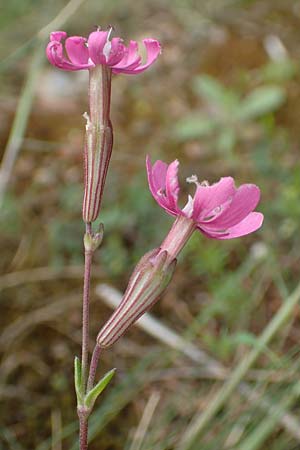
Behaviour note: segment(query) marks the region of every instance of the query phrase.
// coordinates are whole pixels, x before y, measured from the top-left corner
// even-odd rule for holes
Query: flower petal
[[[103,53],[103,49],[108,40],[109,35],[109,31],[95,31],[90,34],[88,38],[88,48],[90,57],[94,64],[107,64],[106,58],[104,54]]]
[[[74,64],[79,65],[86,64],[88,63],[89,55],[89,51],[86,44],[87,40],[83,37],[79,36],[73,36],[66,39],[65,43],[65,47],[70,60]]]
[[[113,68],[113,72],[116,73],[137,74],[142,72],[146,70],[149,66],[153,64],[161,52],[161,48],[160,44],[157,40],[151,39],[144,39],[143,42],[145,46],[147,53],[147,59],[145,64],[130,68]]]
[[[139,56],[137,52],[138,50],[138,45],[136,41],[131,40],[129,45],[128,48],[124,46],[124,53],[123,57],[119,63],[114,66],[113,70],[116,74],[118,71],[118,69],[132,69],[138,66],[141,60],[141,56]]]
[[[50,41],[55,41],[59,42],[67,37],[67,33],[63,31],[55,31],[50,33]]]
[[[177,207],[174,208],[170,203],[165,193],[166,185],[166,178],[168,169],[168,165],[162,161],[158,160],[152,167],[149,156],[147,156],[146,161],[147,172],[148,178],[149,187],[153,197],[162,208],[166,210],[169,214],[173,215],[177,215],[178,213]]]
[[[227,200],[232,198],[236,191],[234,181],[232,177],[225,177],[220,179],[220,181],[210,186],[198,186],[194,197],[194,201],[193,220],[198,221],[210,215],[212,211],[226,202]]]
[[[212,230],[222,230],[230,228],[236,225],[240,222],[246,217],[254,210],[258,203],[260,198],[260,190],[256,185],[252,184],[244,184],[239,187],[236,192],[234,196],[230,205],[226,208],[224,210],[216,219],[212,219],[209,224],[209,228]]]
[[[74,64],[69,61],[64,57],[63,52],[63,47],[61,43],[57,41],[50,41],[46,49],[46,54],[48,59],[51,64],[63,70],[72,71],[80,70],[89,67],[82,67]]]
[[[179,191],[180,189],[178,179],[178,170],[179,164],[178,160],[175,160],[168,166],[166,176],[166,193],[169,204],[172,210],[177,210],[178,208],[177,204],[178,200]]]
[[[168,165],[160,160],[156,161],[152,167],[151,163],[150,158],[147,154],[146,160],[146,164],[148,179],[149,187],[152,194],[156,199],[157,191],[164,191],[166,184],[166,176]]]
[[[263,222],[264,218],[263,214],[258,212],[253,212],[249,214],[249,215],[236,225],[230,228],[224,233],[219,233],[209,230],[204,226],[199,226],[197,227],[202,233],[211,238],[220,240],[231,239],[243,236],[254,232],[260,228]]]
[[[111,67],[119,63],[122,59],[124,55],[125,49],[126,48],[122,42],[121,38],[117,37],[112,39],[111,44],[108,60],[107,58],[107,64]]]

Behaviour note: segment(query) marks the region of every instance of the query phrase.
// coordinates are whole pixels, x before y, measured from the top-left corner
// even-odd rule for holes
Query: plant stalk
[[[80,429],[79,440],[80,450],[88,450],[88,418],[83,415],[79,414],[79,423]]]
[[[93,386],[101,349],[96,345],[93,353],[89,372],[89,353],[88,349],[89,341],[89,314],[90,292],[90,279],[93,253],[101,243],[103,232],[103,227],[99,229],[99,233],[92,233],[92,224],[99,215],[103,190],[113,145],[113,133],[109,115],[110,111],[111,85],[112,70],[105,65],[98,65],[90,70],[89,95],[89,114],[84,115],[87,121],[84,153],[85,183],[83,203],[83,219],[86,224],[86,230],[84,238],[85,256],[82,321],[82,350],[81,373],[81,392],[83,403],[78,405],[78,413],[80,429],[80,450],[88,450],[88,418],[91,411],[85,404],[85,397]]]
[[[90,367],[89,376],[87,386],[87,392],[89,392],[94,386],[95,377],[100,355],[101,349],[97,344],[96,344],[92,355]]]
[[[88,370],[88,356],[89,334],[89,315],[90,293],[90,285],[91,269],[93,252],[90,250],[85,250],[85,258],[84,277],[83,298],[82,321],[82,360],[81,365],[82,375],[81,382],[82,390],[82,394],[85,395],[86,389],[87,378]],[[86,233],[91,233],[91,223],[86,223]]]

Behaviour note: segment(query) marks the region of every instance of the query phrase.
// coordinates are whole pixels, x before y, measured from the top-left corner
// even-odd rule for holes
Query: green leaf
[[[237,140],[237,136],[235,131],[234,128],[232,128],[226,127],[228,128],[223,128],[220,132],[216,144],[219,151],[225,153],[229,154],[233,151]]]
[[[256,89],[251,92],[241,103],[238,113],[238,120],[247,120],[257,118],[274,111],[278,109],[282,105],[285,100],[286,96],[284,89],[278,86],[264,86]]]
[[[74,360],[74,380],[75,388],[77,399],[78,404],[82,404],[82,394],[81,375],[81,364],[80,359],[76,356]]]
[[[97,384],[94,388],[89,391],[85,398],[85,406],[89,408],[92,408],[97,398],[102,392],[104,390],[111,380],[115,373],[116,369],[115,368],[111,370],[106,374],[104,376]]]
[[[176,124],[175,129],[175,133],[176,137],[183,141],[189,139],[194,139],[203,137],[211,135],[217,126],[215,119],[205,117],[200,115],[193,115],[192,117],[188,117],[181,120]]]
[[[285,59],[281,61],[272,61],[268,63],[260,70],[259,77],[262,81],[273,82],[282,82],[287,81],[294,78],[299,70],[296,62],[289,59]]]
[[[216,104],[224,109],[230,109],[238,105],[239,99],[237,94],[231,90],[223,86],[219,81],[212,77],[207,75],[203,75],[198,77],[194,80],[194,90],[207,100],[208,102]]]

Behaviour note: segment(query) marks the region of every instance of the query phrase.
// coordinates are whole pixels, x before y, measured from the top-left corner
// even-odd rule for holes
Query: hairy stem
[[[84,416],[79,414],[79,423],[80,431],[79,438],[80,450],[87,450],[88,448],[88,421],[87,417]]]
[[[97,344],[96,344],[93,352],[90,367],[89,376],[87,386],[87,392],[88,392],[93,388],[96,372],[98,365],[101,349]]]

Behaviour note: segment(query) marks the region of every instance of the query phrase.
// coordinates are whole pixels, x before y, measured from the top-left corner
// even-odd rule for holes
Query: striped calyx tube
[[[111,85],[111,68],[105,65],[98,65],[89,70],[89,92],[90,114],[85,113],[86,122],[86,132],[84,152],[84,187],[85,185],[83,204],[83,220],[87,223],[95,221],[99,214],[105,181],[112,151],[113,141],[113,132],[110,117]]]
[[[97,345],[101,348],[105,348],[109,347],[117,341],[135,321],[154,305],[166,288],[171,280],[176,266],[176,259],[170,260],[168,252],[159,248],[151,251],[143,256],[137,265],[129,281],[128,287],[120,304],[113,314],[100,331],[97,337]]]

